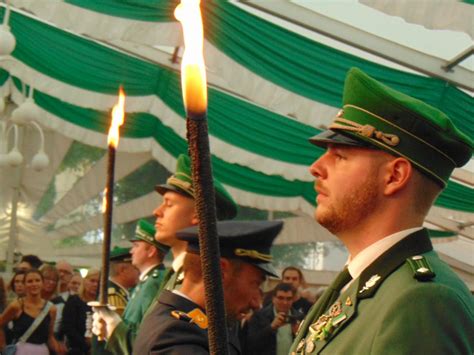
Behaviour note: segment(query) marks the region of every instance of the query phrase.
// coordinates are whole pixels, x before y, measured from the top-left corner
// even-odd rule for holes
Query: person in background
[[[26,271],[32,269],[40,269],[43,263],[39,257],[35,255],[30,254],[28,255],[23,255],[19,263],[15,268],[15,272],[17,270],[21,270]]]
[[[43,284],[42,297],[47,300],[51,300],[57,296],[59,280],[59,274],[57,270],[53,265],[47,264],[43,264],[40,270],[43,276],[44,282]]]
[[[64,344],[64,335],[61,330],[62,329],[61,324],[63,320],[63,310],[66,302],[70,295],[70,293],[68,289],[68,285],[72,278],[73,274],[73,268],[68,262],[64,261],[60,261],[56,263],[56,269],[58,273],[59,277],[59,283],[58,288],[60,293],[55,297],[51,299],[52,303],[56,305],[57,311],[57,315],[54,330],[56,338],[60,343]]]
[[[7,291],[3,278],[3,277],[0,276],[0,315],[4,311],[7,305],[7,297],[6,299]],[[0,331],[0,344],[6,344],[6,337],[4,333],[4,331]],[[3,327],[4,329],[7,327]]]
[[[290,283],[278,283],[272,291],[272,303],[255,313],[248,323],[247,337],[246,346],[249,354],[262,355],[279,355],[288,354],[300,321],[303,319],[304,315],[293,307],[294,299],[297,291]]]
[[[35,319],[44,313],[44,317],[32,334],[23,342],[17,344],[17,355],[45,355],[49,354],[48,348],[59,354],[63,353],[61,349],[58,345],[54,336],[53,327],[56,314],[56,309],[54,305],[41,297],[41,293],[43,285],[43,277],[40,271],[34,269],[26,271],[24,280],[25,288],[25,295],[23,298],[13,301],[0,316],[0,328],[2,328],[11,321],[13,322],[13,338],[17,341],[23,336]],[[0,344],[0,348],[4,348],[6,344]]]
[[[123,248],[116,246],[110,251],[110,270],[108,286],[108,296],[109,304],[115,307],[115,311],[121,316],[128,302],[130,294],[130,290],[136,286],[139,280],[139,270],[131,264],[131,259],[130,248]]]
[[[68,299],[63,310],[63,319],[66,320],[62,322],[60,332],[65,335],[69,355],[86,355],[90,352],[91,342],[90,323],[91,321],[92,309],[87,303],[96,300],[97,296],[100,274],[99,270],[94,269],[90,269],[83,281],[83,285],[78,295],[71,295]]]
[[[184,279],[180,290],[169,291],[165,290],[160,294],[157,306],[145,318],[139,330],[133,349],[133,354],[167,354],[184,355],[209,353],[204,287],[197,227],[191,227],[178,232],[177,237],[188,242],[187,251],[184,263]],[[259,308],[261,298],[260,287],[267,275],[275,276],[275,271],[272,265],[270,251],[273,241],[281,230],[283,225],[282,221],[223,221],[216,224],[221,257],[220,261],[226,319],[226,324],[232,324],[241,320],[250,309]],[[230,354],[240,354],[240,347],[236,332],[229,332],[228,346]]]
[[[7,298],[8,303],[9,303],[14,300],[14,299],[23,297],[25,295],[24,284],[24,279],[25,271],[19,270],[15,272],[15,273],[11,279],[9,285],[8,290],[9,288],[9,294]]]
[[[82,284],[83,280],[82,276],[81,276],[80,272],[74,272],[74,273],[68,285],[68,290],[70,294],[70,295],[78,293]]]
[[[116,347],[113,341],[121,341],[126,344],[133,344],[138,329],[146,313],[162,286],[165,274],[165,269],[163,261],[169,249],[169,247],[160,243],[155,240],[155,229],[153,225],[144,220],[140,220],[137,225],[134,237],[130,240],[133,245],[131,249],[132,264],[140,270],[140,282],[135,288],[127,305],[123,315],[123,319],[116,315],[117,326],[112,325],[115,329],[114,333],[122,335],[114,337],[112,343],[110,340],[106,345],[105,349],[111,349],[111,353]],[[130,347],[129,352],[132,352]]]
[[[293,303],[293,308],[306,315],[313,304],[301,295],[301,289],[306,287],[306,283],[302,272],[298,267],[290,266],[285,268],[282,272],[282,282],[286,283],[291,284],[296,291],[295,295],[295,299]]]
[[[344,243],[350,253],[347,265],[329,286],[307,315],[291,348],[290,353],[345,354],[474,354],[474,299],[463,281],[434,251],[428,232],[422,225],[435,200],[446,186],[453,171],[471,160],[474,146],[472,139],[456,127],[446,114],[436,108],[381,83],[357,68],[351,68],[347,74],[344,87],[343,106],[327,130],[311,138],[310,142],[327,150],[310,166],[310,172],[316,179],[314,186],[317,193],[316,220]]]
[[[64,301],[67,301],[69,294],[68,286],[73,276],[74,270],[71,264],[66,261],[62,260],[56,263],[56,268],[59,274],[59,292],[61,297],[63,297]]]

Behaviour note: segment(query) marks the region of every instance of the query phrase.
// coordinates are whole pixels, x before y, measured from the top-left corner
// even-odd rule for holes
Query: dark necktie
[[[313,319],[318,319],[329,307],[331,305],[336,301],[339,296],[341,290],[348,282],[352,280],[352,278],[347,267],[346,266],[343,270],[329,286],[327,290],[323,294],[318,302],[319,306],[317,310],[315,311],[315,315]]]

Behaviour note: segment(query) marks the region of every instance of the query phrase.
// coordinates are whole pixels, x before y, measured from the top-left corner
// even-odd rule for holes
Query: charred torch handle
[[[211,354],[228,354],[228,346],[222,280],[220,264],[220,252],[217,235],[215,197],[213,182],[206,114],[198,115],[193,115],[188,112],[187,126],[188,142],[188,147],[192,163],[192,173],[196,207],[199,218],[199,236],[201,263],[205,290],[206,312],[208,319],[208,329],[209,349]]]
[[[111,237],[113,203],[114,181],[115,160],[116,150],[112,145],[108,145],[108,157],[106,189],[106,208],[104,214],[104,233],[102,247],[102,264],[100,278],[99,303],[104,306],[108,304],[108,296],[107,292],[108,288],[109,264]]]

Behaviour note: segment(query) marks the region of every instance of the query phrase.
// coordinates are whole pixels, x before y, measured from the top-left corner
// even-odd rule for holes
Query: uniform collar
[[[422,227],[417,227],[400,231],[385,237],[372,244],[360,252],[353,258],[349,257],[348,264],[347,263],[349,272],[353,279],[358,278],[365,269],[377,259],[377,258],[394,245],[409,235],[418,231],[422,229]]]
[[[382,254],[362,272],[359,278],[357,298],[363,298],[372,297],[382,282],[386,278],[395,270],[406,261],[406,259],[412,256],[426,253],[433,250],[433,248],[427,230],[423,228],[411,234],[404,238]]]
[[[174,271],[174,272],[178,272],[181,268],[183,265],[186,252],[183,252],[176,257],[174,259],[171,266]]]
[[[159,264],[154,264],[156,265],[152,265],[147,268],[142,272],[141,273],[139,277],[140,282],[145,281],[146,279],[146,277],[151,271],[159,266]]]

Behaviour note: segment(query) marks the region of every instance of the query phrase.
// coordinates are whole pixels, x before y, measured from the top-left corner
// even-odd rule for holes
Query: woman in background
[[[78,295],[73,295],[69,297],[64,307],[63,314],[63,319],[67,320],[62,323],[62,331],[66,337],[66,342],[69,349],[68,352],[69,355],[83,355],[88,354],[91,344],[91,331],[85,326],[88,319],[91,323],[92,309],[87,303],[96,300],[99,282],[99,270],[91,269],[83,280],[83,283]]]
[[[19,271],[16,271],[10,282],[8,286],[9,292],[7,299],[9,303],[18,298],[22,298],[25,294],[24,285],[24,281],[25,271],[21,270],[17,270]]]
[[[43,275],[37,270],[33,269],[26,272],[24,278],[25,296],[12,302],[0,316],[0,327],[5,326],[8,322],[13,321],[13,327],[12,331],[15,341],[18,341],[25,333],[38,316],[42,313],[43,309],[49,309],[46,315],[32,334],[26,339],[25,343],[18,343],[16,355],[49,355],[48,347],[59,354],[61,353],[54,336],[53,329],[54,322],[56,315],[56,308],[49,302],[41,297],[43,285]],[[0,344],[1,348],[6,344]]]

